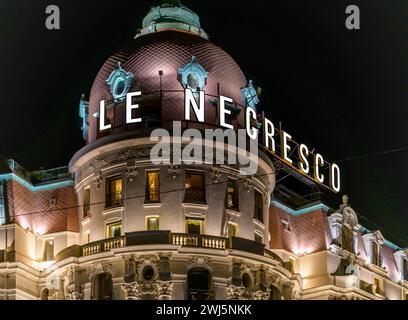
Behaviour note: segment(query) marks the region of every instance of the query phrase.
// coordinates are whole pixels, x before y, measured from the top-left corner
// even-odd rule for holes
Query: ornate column
[[[141,300],[141,296],[140,287],[138,283],[136,282],[132,282],[130,283],[123,283],[122,282],[121,287],[125,294],[125,300]]]
[[[161,281],[159,280],[156,282],[157,286],[158,300],[170,300],[172,299],[173,289],[173,285],[172,281]]]
[[[173,289],[173,282],[171,281],[172,275],[171,276],[170,261],[170,257],[166,255],[164,255],[159,257],[159,278],[156,282],[157,288],[157,292],[158,300],[170,300],[172,299]]]
[[[233,261],[232,270],[232,283],[231,285],[227,287],[227,299],[230,300],[242,300],[245,289],[242,285],[241,275],[241,271],[242,261],[236,260]]]

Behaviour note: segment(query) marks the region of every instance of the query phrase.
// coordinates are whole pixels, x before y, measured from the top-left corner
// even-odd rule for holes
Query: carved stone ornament
[[[217,183],[221,180],[223,175],[221,171],[215,168],[212,168],[210,172],[210,176],[213,180],[214,178],[214,182]]]
[[[83,293],[78,292],[74,291],[69,293],[68,292],[65,296],[65,299],[68,300],[83,300],[84,295],[83,294]]]
[[[268,289],[265,291],[259,290],[252,293],[252,300],[269,300],[270,296],[270,289]]]
[[[171,281],[157,281],[157,293],[159,300],[170,300],[172,296],[173,292],[173,282]]]
[[[141,295],[140,286],[137,282],[133,282],[129,283],[122,283],[121,285],[121,289],[124,291],[125,295],[125,300],[139,300],[141,299]]]
[[[212,274],[214,271],[214,267],[211,261],[211,258],[204,256],[193,256],[186,265],[187,270],[189,270],[196,267],[202,267],[207,268]]]
[[[150,148],[143,147],[132,147],[120,152],[118,156],[118,159],[122,161],[132,159],[141,159],[150,158]]]
[[[108,273],[112,274],[113,272],[112,264],[105,261],[101,261],[103,262],[96,262],[92,264],[91,263],[89,277],[91,279],[95,276],[100,273]]]
[[[130,182],[133,182],[135,177],[137,176],[138,172],[137,168],[135,167],[137,166],[133,166],[129,167],[129,165],[126,169],[126,178],[129,179]]]
[[[250,178],[248,178],[244,180],[244,188],[247,193],[251,192],[254,188],[253,182],[252,182]]]
[[[181,171],[181,166],[179,165],[171,165],[168,167],[168,171],[169,175],[171,175],[173,179],[176,179],[177,175],[179,175]]]
[[[230,300],[242,300],[245,289],[245,288],[241,286],[237,286],[231,285],[227,287],[227,299]]]

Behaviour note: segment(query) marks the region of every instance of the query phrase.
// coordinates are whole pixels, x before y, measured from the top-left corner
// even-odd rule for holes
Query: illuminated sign
[[[334,163],[328,163],[320,153],[313,152],[304,144],[299,144],[294,141],[291,135],[283,130],[279,130],[274,126],[273,122],[262,115],[262,131],[258,128],[256,110],[250,107],[245,107],[245,128],[247,136],[252,140],[261,141],[262,148],[265,152],[269,153],[300,174],[329,189],[336,193],[340,192],[341,186],[340,169],[338,165]],[[205,123],[205,91],[194,91],[188,88],[186,88],[184,98],[184,121],[191,121],[191,112],[194,112],[197,121],[201,123]],[[218,101],[219,126],[227,130],[234,130],[233,126],[227,122],[227,116],[233,114],[227,106],[234,103],[233,99],[220,95]],[[132,102],[133,97],[141,96],[142,92],[139,91],[126,94],[126,124],[142,123],[142,118],[133,118],[133,111],[139,108],[139,105]],[[112,124],[106,124],[105,113],[106,115],[106,103],[103,99],[100,103],[99,120],[99,127],[101,132],[112,128]]]

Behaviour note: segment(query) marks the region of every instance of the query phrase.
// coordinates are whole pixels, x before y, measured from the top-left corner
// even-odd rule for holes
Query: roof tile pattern
[[[37,192],[33,192],[13,180],[7,183],[7,201],[9,216],[19,225],[24,228],[30,228],[34,233],[46,234],[65,231],[69,231],[78,232],[79,230],[77,203],[73,187],[68,187],[47,191]],[[52,203],[52,199],[55,199],[55,204]]]

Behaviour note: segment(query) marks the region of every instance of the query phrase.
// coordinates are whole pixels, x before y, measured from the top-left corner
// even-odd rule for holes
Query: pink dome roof
[[[134,76],[130,92],[141,91],[145,95],[139,104],[143,114],[147,114],[144,110],[151,108],[157,108],[161,103],[160,116],[163,123],[159,127],[169,127],[174,120],[184,120],[184,90],[179,78],[179,69],[191,62],[193,55],[196,60],[208,73],[207,83],[204,89],[206,93],[206,124],[217,125],[216,116],[217,107],[208,101],[215,98],[219,94],[232,98],[236,103],[241,104],[241,88],[246,86],[247,81],[242,71],[233,58],[218,46],[199,36],[190,33],[170,30],[144,35],[136,39],[129,45],[121,49],[109,58],[98,73],[90,93],[89,117],[90,125],[88,137],[88,142],[92,142],[102,136],[98,131],[98,120],[92,115],[99,111],[99,104],[102,99],[108,101],[113,100],[109,85],[105,82],[114,69],[118,69],[118,61],[126,72],[131,72]],[[125,124],[125,103],[115,105],[114,111],[115,116],[113,127],[108,134],[118,133],[125,131],[136,130],[139,126]],[[243,127],[244,112],[240,112],[231,122],[238,127]],[[163,97],[160,97],[160,80],[159,71],[163,72],[162,81]]]

